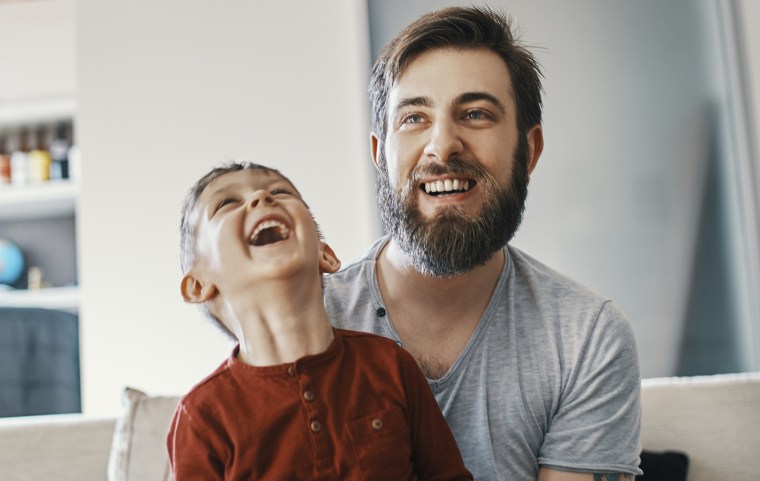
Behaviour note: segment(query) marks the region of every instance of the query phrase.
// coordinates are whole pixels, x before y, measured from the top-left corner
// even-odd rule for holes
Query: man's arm
[[[555,470],[550,468],[542,467],[539,472],[539,476],[537,481],[634,481],[634,475],[628,474],[579,473]]]

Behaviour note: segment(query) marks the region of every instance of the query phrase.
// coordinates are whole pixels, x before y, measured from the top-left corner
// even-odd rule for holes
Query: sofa
[[[117,418],[95,418],[79,415],[59,415],[0,419],[0,481],[14,481],[48,479],[59,481],[171,481],[164,440],[177,398],[150,396],[136,389],[126,388],[123,394],[124,414]],[[760,372],[692,377],[646,379],[642,381],[642,447],[650,453],[679,453],[688,456],[688,481],[754,481],[760,478]]]

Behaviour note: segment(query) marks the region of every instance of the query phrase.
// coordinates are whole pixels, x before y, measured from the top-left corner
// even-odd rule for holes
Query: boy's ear
[[[321,246],[321,254],[319,264],[320,270],[320,274],[332,273],[336,272],[340,268],[341,264],[340,260],[339,260],[331,247],[322,241]]]
[[[203,281],[191,271],[182,278],[180,289],[184,300],[189,303],[202,303],[213,298],[217,295],[218,291],[216,287],[213,283]]]

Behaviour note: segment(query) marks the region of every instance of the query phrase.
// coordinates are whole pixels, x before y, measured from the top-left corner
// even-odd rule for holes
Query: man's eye
[[[412,114],[405,116],[402,121],[402,123],[409,124],[414,124],[422,122],[423,118],[421,115],[417,114]]]
[[[465,117],[470,120],[481,120],[489,118],[489,117],[484,111],[480,110],[471,110],[466,112]]]

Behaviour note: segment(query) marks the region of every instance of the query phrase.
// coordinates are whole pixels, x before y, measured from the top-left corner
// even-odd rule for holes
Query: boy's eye
[[[221,209],[225,206],[227,205],[235,202],[235,198],[226,198],[219,202],[219,203],[214,211],[215,212],[219,211]]]
[[[280,188],[270,191],[272,195],[284,194],[288,195],[292,195],[292,193],[288,190]]]

